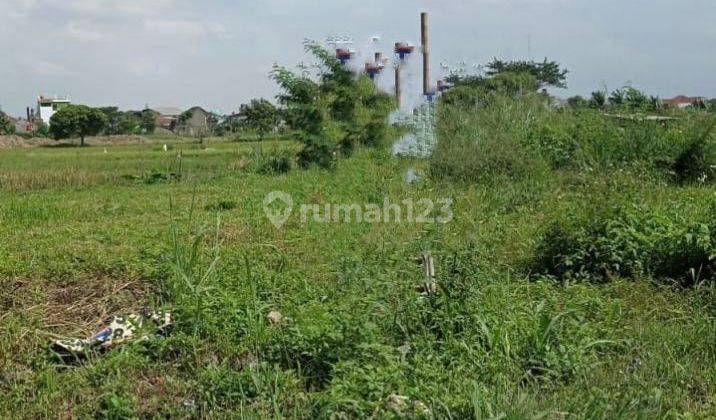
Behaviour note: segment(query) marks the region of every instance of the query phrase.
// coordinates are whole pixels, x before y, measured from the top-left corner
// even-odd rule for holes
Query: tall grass
[[[713,182],[716,172],[716,139],[713,135],[713,121],[686,113],[673,120],[660,121],[609,115],[590,109],[553,109],[540,94],[516,97],[489,94],[478,98],[475,106],[458,106],[443,102],[439,108],[438,146],[431,160],[431,172],[433,176],[471,182],[482,182],[508,179],[513,180],[538,176],[547,167],[558,170],[611,170],[627,168],[638,168],[679,184]]]
[[[220,220],[217,215],[215,228],[210,237],[206,237],[210,231],[204,226],[196,226],[194,218],[195,202],[193,199],[185,223],[182,227],[174,216],[175,208],[172,204],[171,245],[169,253],[169,261],[174,274],[167,282],[166,287],[169,297],[177,309],[178,319],[192,329],[194,334],[199,334],[206,321],[207,313],[207,300],[212,299],[212,292],[216,291],[216,273],[221,243],[219,236]],[[205,255],[205,244],[207,239],[211,240],[208,262]]]
[[[527,137],[530,130],[547,112],[544,101],[539,96],[532,96],[517,100],[511,97],[492,95],[487,102],[476,108],[469,108],[450,106],[440,106],[438,110],[438,144],[432,156],[430,171],[434,177],[453,179],[469,182],[501,182],[528,178],[547,169],[543,158],[528,146]]]
[[[648,171],[618,160],[617,136],[605,144],[603,158],[576,164],[572,153],[558,169],[528,134],[544,116],[562,115],[541,105],[505,103],[503,109],[456,110],[438,123],[458,138],[452,150],[458,156],[439,162],[488,169],[479,177],[461,167],[453,173],[464,175],[406,185],[404,175],[409,168],[421,171],[436,162],[392,158],[387,152],[359,149],[329,172],[315,168],[275,176],[252,168],[250,145],[209,143],[208,149],[184,149],[184,169],[196,182],[106,184],[85,189],[49,188],[26,194],[0,195],[2,212],[0,260],[0,417],[49,417],[294,418],[615,418],[712,417],[716,392],[716,336],[714,287],[698,264],[713,244],[712,184],[676,185],[653,175],[669,165],[647,167]],[[68,332],[78,303],[72,292],[82,283],[95,290],[81,299],[104,301],[114,288],[93,286],[108,279],[113,284],[163,285],[154,298],[174,311],[178,325],[167,336],[123,345],[74,366],[58,366],[47,349],[47,331]],[[267,221],[261,203],[268,192],[278,190],[289,192],[297,203],[375,203],[453,197],[454,221],[444,224],[376,223],[298,223],[295,218],[278,230]],[[0,151],[1,167],[17,169],[24,164],[48,170],[77,166],[102,174],[142,172],[141,156],[148,156],[145,168],[166,168],[162,145],[114,146],[107,154],[40,149],[34,160]],[[463,151],[476,137],[485,143],[502,131],[510,132],[520,156],[539,163],[516,172],[519,161],[490,167],[489,156],[465,159]],[[553,222],[565,228],[546,245],[564,245],[564,253],[547,252],[550,270],[570,258],[584,268],[586,282],[545,270],[521,270],[536,254]],[[435,292],[426,295],[415,288],[424,282],[424,273],[413,259],[428,250],[436,262]],[[698,282],[693,288],[674,287],[669,277]],[[98,320],[105,314],[82,311],[82,321]],[[594,246],[601,257],[593,264],[581,255],[591,255]],[[279,323],[267,317],[269,310],[283,314]],[[565,127],[580,119],[564,113]],[[167,197],[175,199],[167,216]]]

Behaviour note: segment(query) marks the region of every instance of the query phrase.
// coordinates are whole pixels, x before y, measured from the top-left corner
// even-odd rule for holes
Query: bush
[[[700,183],[716,181],[716,144],[711,136],[711,132],[716,122],[716,120],[709,125],[702,135],[696,136],[690,141],[686,143],[683,149],[674,160],[671,167],[677,182],[683,184],[700,182]]]
[[[636,279],[645,276],[677,281],[683,285],[689,285],[703,279],[713,279],[716,272],[716,226],[713,207],[701,214],[702,220],[688,219],[678,213],[666,214],[643,207],[635,206],[630,208],[610,208],[569,212],[549,226],[537,247],[532,265],[534,271],[554,276],[560,279],[586,279],[604,282],[614,276]]]
[[[49,126],[45,123],[41,121],[40,121],[33,123],[33,127],[32,136],[35,137],[47,137],[50,135]]]
[[[709,128],[704,129],[704,123],[699,120],[693,121],[687,118],[666,123],[638,118],[620,118],[605,116],[600,111],[591,109],[566,109],[544,113],[530,125],[526,137],[527,143],[549,162],[554,169],[573,169],[590,170],[596,168],[609,169],[633,166],[653,170],[673,178],[680,183],[686,183],[713,179],[716,160],[716,149]]]
[[[297,131],[297,138],[305,146],[298,156],[300,165],[304,167],[314,164],[324,167],[330,167],[339,156],[348,156],[357,146],[365,146],[382,148],[387,146],[388,117],[394,106],[393,100],[389,95],[379,92],[373,82],[364,75],[356,77],[331,54],[317,44],[308,42],[305,49],[319,60],[320,72],[318,79],[314,80],[305,75],[298,75],[282,67],[276,67],[271,75],[283,91],[277,98],[282,107],[281,112],[288,126]]]
[[[537,91],[539,87],[539,83],[536,78],[528,73],[516,73],[509,72],[505,73],[501,73],[489,78],[476,76],[461,79],[457,78],[450,79],[456,83],[456,87],[446,92],[441,98],[441,102],[445,104],[467,108],[474,108],[481,104],[487,105],[497,96],[506,96],[515,98],[526,95],[532,94]]]
[[[252,152],[250,156],[251,161],[250,168],[254,171],[261,174],[270,175],[281,174],[289,172],[293,167],[295,158],[294,154],[288,150],[272,150],[268,152],[264,152],[261,148]]]
[[[282,153],[278,154],[271,154],[266,157],[260,169],[260,172],[266,174],[280,174],[289,172],[293,166],[293,161],[294,157],[289,153]]]

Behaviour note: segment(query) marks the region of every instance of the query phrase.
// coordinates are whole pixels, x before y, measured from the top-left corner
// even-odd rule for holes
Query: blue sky
[[[357,49],[367,56],[377,48],[389,53],[392,43],[399,40],[419,41],[419,12],[430,12],[433,75],[442,75],[441,62],[454,69],[463,60],[468,68],[496,57],[513,59],[549,57],[569,69],[568,89],[553,92],[561,96],[584,94],[605,87],[613,89],[628,83],[662,97],[684,94],[716,97],[716,3],[712,0],[447,0],[368,0],[358,1],[290,0],[231,1],[139,0],[0,0],[0,16],[4,16],[0,32],[0,104],[6,112],[19,116],[27,105],[32,105],[37,95],[71,95],[73,101],[95,106],[116,105],[125,108],[141,108],[145,105],[189,107],[194,104],[229,113],[254,96],[275,96],[275,86],[266,76],[275,62],[290,66],[306,59],[301,44],[304,38],[323,40],[332,35],[351,35]],[[408,90],[416,90],[419,70],[416,62],[406,72]],[[391,86],[388,76],[378,82],[387,89]],[[373,35],[380,35],[382,42],[370,43]]]

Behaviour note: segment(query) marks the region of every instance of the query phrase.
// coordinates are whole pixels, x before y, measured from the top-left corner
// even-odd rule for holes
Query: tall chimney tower
[[[427,96],[430,92],[429,59],[428,32],[428,16],[427,12],[421,12],[421,38],[423,58],[423,94]]]
[[[395,66],[395,96],[398,109],[400,109],[401,103],[401,87],[400,72],[400,66],[399,64]]]

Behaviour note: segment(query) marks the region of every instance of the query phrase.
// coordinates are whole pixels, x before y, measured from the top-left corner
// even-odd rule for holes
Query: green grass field
[[[542,176],[488,183],[452,182],[428,177],[429,161],[392,158],[387,152],[362,149],[330,170],[310,169],[270,175],[256,169],[255,161],[265,155],[297,147],[291,142],[236,143],[213,140],[201,145],[184,141],[163,150],[163,143],[72,148],[40,147],[0,151],[0,417],[254,417],[583,418],[706,418],[716,416],[716,296],[710,282],[687,288],[645,276],[601,282],[560,281],[529,272],[530,262],[546,226],[578,207],[593,207],[597,201],[619,200],[667,210],[683,209],[684,214],[715,197],[713,187],[671,185],[638,170],[585,171],[568,168]],[[263,198],[275,189],[290,193],[296,203],[382,203],[386,196],[392,201],[453,198],[454,219],[448,223],[302,223],[295,213],[280,230],[264,216]],[[173,311],[177,324],[167,337],[127,344],[76,364],[63,364],[48,348],[55,337],[87,337],[113,315],[131,313],[145,306]],[[416,288],[423,280],[422,268],[413,260],[426,250],[435,257],[438,292],[424,297]],[[197,264],[177,270],[176,258],[187,253],[197,235],[202,257]],[[403,179],[409,167],[425,176],[410,186]],[[265,316],[273,309],[284,316],[280,325],[271,325]],[[212,262],[215,251],[220,260],[204,282],[197,280]],[[181,283],[176,272],[193,272],[188,283]]]

